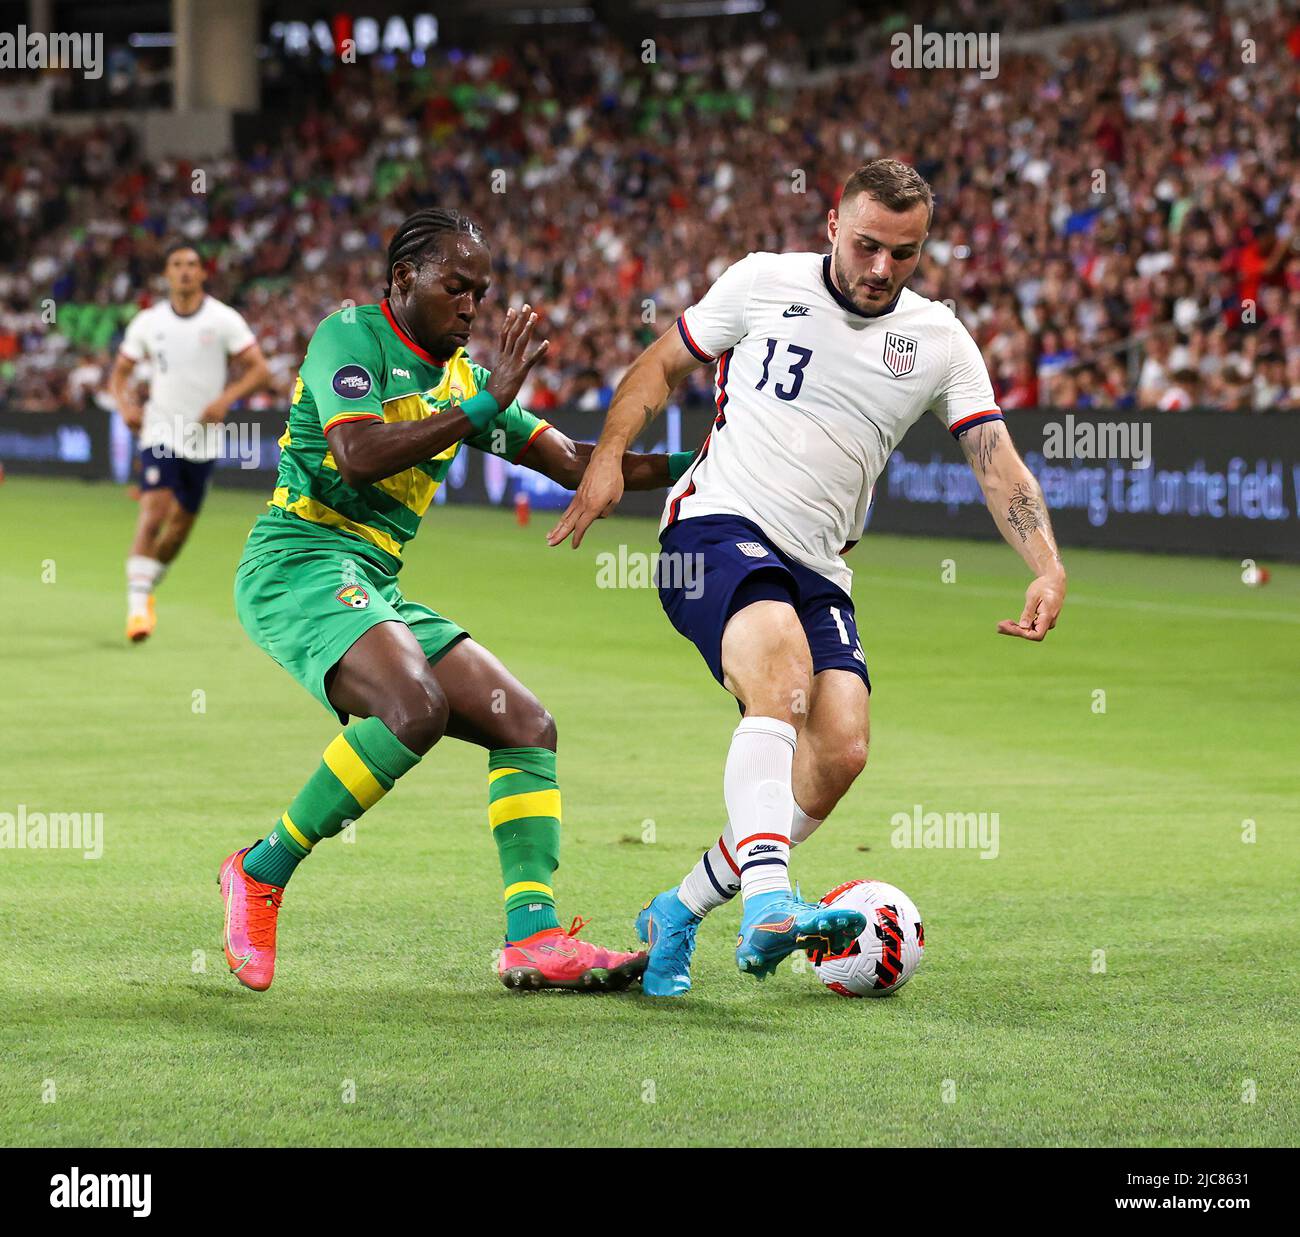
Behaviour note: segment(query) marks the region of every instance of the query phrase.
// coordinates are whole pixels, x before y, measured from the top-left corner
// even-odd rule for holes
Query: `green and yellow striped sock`
[[[296,868],[319,840],[336,835],[348,820],[355,820],[382,798],[402,775],[418,764],[420,757],[404,746],[378,717],[357,721],[330,743],[320,764],[267,837],[252,848],[244,859],[244,871],[256,880],[283,887]]]
[[[558,865],[561,807],[556,775],[556,753],[542,748],[506,748],[492,751],[489,756],[489,820],[498,850],[503,877],[507,941],[514,942],[548,928],[558,927],[551,878]]]

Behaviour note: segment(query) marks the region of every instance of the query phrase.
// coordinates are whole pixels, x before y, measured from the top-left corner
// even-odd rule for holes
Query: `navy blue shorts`
[[[779,600],[791,604],[798,614],[810,648],[814,674],[829,669],[848,670],[860,676],[870,691],[871,684],[857,629],[852,600],[841,588],[778,550],[755,524],[737,516],[717,515],[685,519],[663,530],[657,583],[662,606],[676,630],[696,645],[715,678],[722,684],[722,634],[729,619],[743,607],[760,600]]]
[[[142,491],[164,488],[172,491],[183,509],[192,515],[197,514],[203,502],[214,465],[213,461],[191,461],[171,453],[155,454],[153,448],[144,448],[139,452],[140,468],[140,487]]]

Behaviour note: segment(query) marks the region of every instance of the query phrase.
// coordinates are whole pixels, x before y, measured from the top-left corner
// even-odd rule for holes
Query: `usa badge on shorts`
[[[918,344],[916,340],[893,332],[887,332],[885,336],[883,357],[885,365],[895,377],[903,377],[913,371]]]

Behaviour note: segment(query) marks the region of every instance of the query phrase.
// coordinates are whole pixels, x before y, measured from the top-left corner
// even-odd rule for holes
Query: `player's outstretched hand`
[[[548,350],[549,340],[544,340],[530,351],[529,346],[532,340],[537,321],[537,314],[530,311],[530,306],[526,303],[519,312],[512,308],[507,311],[501,334],[497,358],[486,388],[503,410],[514,402],[524,381],[532,367]]]
[[[624,485],[621,457],[603,454],[598,450],[592,454],[577,490],[558,523],[548,534],[547,541],[550,546],[558,546],[572,533],[574,549],[578,548],[587,530],[596,519],[603,518],[612,511],[623,495]]]
[[[997,630],[1000,634],[1017,637],[1033,641],[1042,641],[1049,630],[1055,626],[1064,601],[1065,589],[1063,581],[1049,576],[1040,576],[1033,580],[1027,589],[1025,606],[1019,621],[1005,620],[999,622]]]

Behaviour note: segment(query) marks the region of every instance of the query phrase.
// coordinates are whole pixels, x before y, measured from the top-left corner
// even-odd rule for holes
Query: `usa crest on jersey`
[[[885,336],[883,357],[885,365],[895,377],[904,377],[914,369],[918,341],[894,332],[887,332]]]

